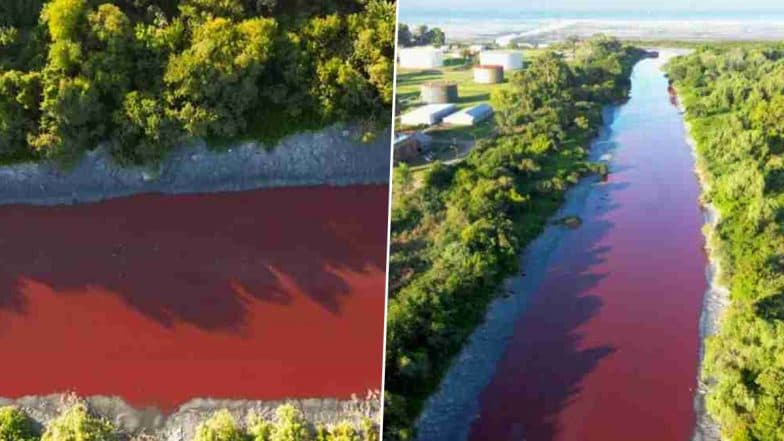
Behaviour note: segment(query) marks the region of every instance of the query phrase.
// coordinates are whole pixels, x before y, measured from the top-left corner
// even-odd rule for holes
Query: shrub
[[[212,417],[202,423],[197,427],[194,441],[245,441],[246,437],[242,430],[238,425],[235,419],[229,411],[224,409],[214,413]]]
[[[33,441],[39,438],[33,421],[23,412],[18,408],[10,406],[6,407],[0,407],[0,441]]]
[[[47,425],[41,441],[113,441],[117,439],[114,426],[110,422],[90,414],[84,403],[77,403],[66,410],[57,417],[49,422]]]

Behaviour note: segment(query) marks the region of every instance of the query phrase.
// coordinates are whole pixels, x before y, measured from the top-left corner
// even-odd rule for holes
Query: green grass
[[[433,81],[445,81],[457,83],[459,98],[455,104],[461,109],[471,107],[483,103],[488,103],[493,90],[508,87],[508,81],[498,84],[478,84],[473,81],[473,68],[464,64],[456,66],[448,66],[441,69],[425,70],[398,69],[397,78],[397,87],[396,91],[400,110],[404,112],[410,109],[424,104],[419,100],[420,92],[420,86],[425,83]]]
[[[482,103],[489,103],[491,95],[494,90],[510,87],[507,74],[503,83],[495,84],[476,84],[473,79],[473,67],[461,58],[447,57],[444,61],[445,66],[440,69],[421,70],[415,69],[398,69],[396,81],[396,95],[398,99],[398,108],[402,114],[414,108],[425,104],[420,101],[420,85],[434,81],[444,81],[457,83],[459,100],[455,103],[459,109],[469,108]],[[495,131],[495,119],[491,118],[473,126],[436,126],[426,132],[433,138],[434,145],[431,151],[434,160],[449,161],[464,156],[464,151],[456,156],[451,144],[456,141],[460,143],[471,141],[475,142],[493,135]],[[433,164],[422,159],[410,163],[413,171],[424,171]],[[533,60],[547,50],[541,49],[526,49],[523,56],[527,60]]]
[[[406,69],[398,68],[396,82],[396,95],[398,99],[398,108],[402,114],[412,108],[425,104],[419,100],[420,94],[420,86],[425,83],[433,81],[444,81],[457,83],[458,87],[459,100],[455,103],[459,109],[467,108],[484,103],[489,103],[491,93],[495,90],[509,87],[509,72],[505,72],[505,82],[498,84],[478,84],[473,81],[473,66],[467,64],[466,60],[447,56],[444,61],[445,66],[440,69],[421,70],[417,69]],[[522,51],[526,62],[533,60],[548,50],[544,49],[527,49]]]

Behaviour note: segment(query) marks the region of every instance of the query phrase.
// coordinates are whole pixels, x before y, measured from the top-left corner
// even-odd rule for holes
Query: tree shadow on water
[[[90,291],[118,297],[132,309],[168,328],[181,321],[209,331],[240,332],[255,301],[288,306],[296,296],[305,296],[331,314],[341,314],[342,299],[357,293],[349,278],[379,273],[379,296],[383,295],[385,259],[387,189],[383,186],[334,188],[326,187],[280,189],[211,195],[145,195],[86,205],[50,207],[10,206],[0,208],[0,308],[20,314],[27,313],[25,287],[45,286],[57,295],[78,296]]]
[[[601,242],[614,225],[603,216],[619,207],[609,196],[612,192],[625,188],[627,183],[608,183],[595,188],[582,213],[583,225],[566,236],[557,249],[542,281],[530,298],[528,307],[519,317],[512,337],[492,379],[480,396],[481,412],[471,426],[471,440],[519,441],[549,441],[557,438],[559,413],[576,399],[583,379],[596,368],[597,364],[617,350],[610,344],[594,344],[586,346],[582,328],[601,312],[604,304],[601,293],[594,291],[607,274],[600,267],[606,260],[610,248]]]

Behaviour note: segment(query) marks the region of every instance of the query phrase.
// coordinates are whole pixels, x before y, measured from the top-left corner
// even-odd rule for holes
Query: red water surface
[[[345,397],[381,387],[387,214],[387,186],[356,186],[277,189],[226,194],[174,196],[145,195],[86,205],[52,207],[0,206],[0,395],[6,397],[74,391],[82,395],[118,395],[135,406],[153,405],[168,410],[195,397],[278,399],[290,397]]]
[[[703,221],[698,202],[699,189],[678,109],[669,102],[667,82],[658,68],[663,60],[644,60],[635,67],[631,100],[619,108],[610,126],[609,142],[617,143],[609,181],[593,188],[581,213],[582,226],[568,233],[557,249],[540,289],[530,298],[530,307],[519,317],[514,334],[492,380],[480,397],[482,411],[472,426],[471,439],[498,441],[683,441],[690,438],[694,429],[693,397],[697,375],[701,300],[706,289],[704,243],[701,228]]]

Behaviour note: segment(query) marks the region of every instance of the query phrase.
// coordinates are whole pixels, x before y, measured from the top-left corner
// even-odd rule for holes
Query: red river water
[[[698,368],[699,324],[702,297],[706,290],[704,240],[701,231],[703,219],[698,202],[699,190],[690,149],[685,141],[682,117],[669,99],[666,80],[660,69],[662,60],[646,59],[634,67],[631,100],[616,109],[615,117],[606,128],[610,133],[604,142],[615,143],[609,182],[594,187],[580,215],[584,223],[562,240],[539,290],[532,297],[528,308],[519,318],[513,336],[491,382],[480,396],[481,412],[472,427],[470,440],[507,441],[685,441],[693,434],[695,419],[693,399]]]
[[[0,371],[0,397],[14,397],[74,391],[81,395],[117,395],[136,406],[155,406],[167,410],[196,397],[271,399],[310,397],[346,398],[381,387],[387,212],[387,186],[360,186],[269,189],[260,191],[205,195],[144,195],[85,205],[52,207],[0,206]]]

